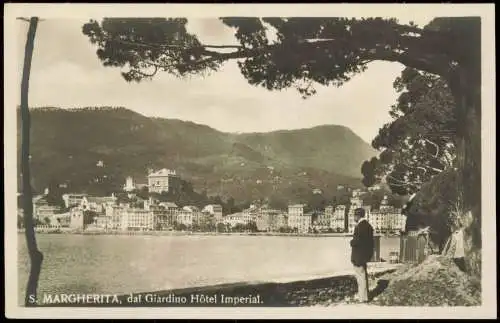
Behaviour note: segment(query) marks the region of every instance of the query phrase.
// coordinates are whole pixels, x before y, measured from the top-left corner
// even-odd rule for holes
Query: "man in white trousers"
[[[350,243],[352,250],[351,257],[351,261],[354,267],[354,271],[358,286],[358,291],[357,300],[364,303],[368,302],[368,284],[367,263],[371,260],[374,249],[374,240],[373,229],[367,220],[365,214],[365,210],[362,208],[357,208],[354,212],[354,218],[357,223],[353,233],[353,237]]]

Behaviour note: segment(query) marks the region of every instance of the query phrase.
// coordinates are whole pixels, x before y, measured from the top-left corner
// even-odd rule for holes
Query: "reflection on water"
[[[291,237],[269,236],[125,236],[41,234],[37,236],[39,247],[45,256],[39,283],[39,294],[48,293],[118,293],[141,292],[233,282],[250,281],[262,281],[283,276],[290,277],[347,270],[351,268],[349,260],[350,253],[349,238],[337,237]],[[18,234],[19,248],[19,300],[22,304],[28,275],[29,259],[23,235]],[[395,238],[382,238],[381,256],[386,259],[390,250],[398,249],[399,240]]]

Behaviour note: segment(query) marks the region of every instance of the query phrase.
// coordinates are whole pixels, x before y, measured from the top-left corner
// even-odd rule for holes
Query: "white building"
[[[49,225],[51,226],[58,227],[70,227],[71,216],[69,211],[68,212],[62,213],[54,214],[48,218],[50,221]]]
[[[331,208],[327,207],[324,212],[321,212],[317,213],[317,215],[316,219],[313,224],[314,228],[315,228],[319,230],[327,230],[330,226],[332,215]]]
[[[126,181],[124,187],[123,186],[124,191],[129,192],[131,192],[135,190],[136,188],[133,178],[130,176],[129,175],[126,179]]]
[[[85,210],[89,210],[98,213],[105,213],[105,211],[106,207],[112,205],[116,205],[117,199],[113,193],[111,196],[105,197],[97,197],[87,196],[83,197],[80,203],[80,207]]]
[[[304,209],[305,205],[303,204],[294,204],[288,206],[288,215],[291,216],[303,216],[304,214]]]
[[[160,206],[167,210],[174,210],[178,209],[178,207],[175,203],[171,202],[160,202],[159,205]]]
[[[305,205],[303,204],[288,205],[288,226],[294,229],[297,229],[299,233],[308,233],[312,225],[312,215],[304,215],[304,209]]]
[[[85,224],[86,226],[83,210],[81,207],[74,207],[70,209],[70,227],[74,229],[85,229]]]
[[[331,228],[336,231],[342,231],[342,233],[345,229],[345,221],[346,215],[345,217],[346,210],[346,206],[344,205],[337,205],[335,209],[332,220],[331,219],[330,226]]]
[[[368,219],[369,222],[373,228],[376,233],[380,233],[382,232],[385,225],[385,215],[379,211],[378,210],[374,210],[370,215]]]
[[[404,230],[406,222],[406,217],[401,213],[401,209],[390,206],[388,202],[387,196],[384,196],[380,206],[379,210],[374,210],[370,213],[369,217],[369,221],[372,226],[377,233],[386,233],[390,232],[397,233],[401,230]]]
[[[249,214],[246,214],[242,212],[231,214],[225,216],[223,220],[223,223],[232,227],[236,226],[237,224],[246,225],[249,223],[251,218]]]
[[[152,211],[136,208],[127,208],[122,211],[121,222],[121,229],[126,230],[139,231],[144,230],[146,231],[154,229],[154,225],[155,223],[153,213]]]
[[[83,198],[87,196],[87,194],[79,194],[73,193],[69,193],[67,194],[63,194],[62,197],[63,200],[66,208],[70,208],[74,206],[80,205]]]
[[[34,207],[33,218],[39,220],[39,221],[43,221],[47,218],[49,219],[60,212],[60,208],[57,206],[51,206],[47,204],[48,205],[41,205]]]
[[[355,209],[363,207],[363,202],[360,196],[360,190],[354,190],[352,196],[350,200],[350,206],[347,218],[347,228],[349,233],[353,233],[356,225],[356,221],[354,217],[354,211]],[[368,214],[364,215],[368,217]]]
[[[270,231],[277,231],[281,228],[287,226],[288,220],[286,213],[282,212],[278,212],[280,213],[274,213],[270,214],[270,220],[269,218],[270,227]]]
[[[288,226],[294,229],[297,229],[299,233],[308,233],[311,226],[312,226],[311,219],[312,219],[311,215],[289,215],[288,218]]]
[[[183,207],[182,210],[189,212],[200,212],[199,208],[195,206],[189,205],[187,205]]]
[[[174,170],[165,169],[165,168],[158,171],[150,173],[148,176],[148,184],[149,192],[154,192],[159,193],[164,192],[168,192],[179,185],[180,179]]]
[[[116,205],[108,205],[105,209],[105,216],[107,219],[107,229],[114,230],[120,229],[122,224],[122,217],[123,213],[126,208],[122,206]]]
[[[222,221],[223,213],[223,209],[221,205],[217,204],[209,204],[211,205],[207,205],[203,208],[202,212],[205,212],[209,214],[215,218],[216,222],[218,222]]]
[[[184,206],[183,208],[177,211],[175,211],[176,213],[176,221],[178,224],[182,224],[186,226],[192,226],[194,222],[196,222],[198,218],[199,214],[201,214],[201,213],[198,209],[198,208],[191,206]]]

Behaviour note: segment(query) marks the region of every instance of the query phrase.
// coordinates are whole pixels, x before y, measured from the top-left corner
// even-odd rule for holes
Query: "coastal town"
[[[487,134],[495,128],[489,84],[493,54],[493,8],[444,4],[419,8],[407,5],[322,7],[307,13],[310,6],[274,8],[268,12],[239,6],[184,8],[125,6],[58,8],[8,4],[5,15],[10,77],[6,83],[6,99],[5,184],[6,316],[14,318],[102,317],[137,318],[142,312],[149,318],[203,318],[208,314],[233,319],[268,313],[270,317],[318,318],[493,318],[496,295],[489,272],[496,270],[491,243],[495,241],[492,179],[494,142]],[[11,223],[17,215],[17,230],[9,230]],[[216,307],[233,307],[227,314]]]
[[[222,206],[218,204],[209,204],[201,208],[192,205],[178,206],[173,202],[160,200],[151,194],[145,199],[136,195],[138,189],[147,187],[149,193],[162,193],[174,189],[181,177],[173,170],[164,168],[157,171],[151,171],[147,177],[147,184],[136,184],[131,176],[126,179],[122,193],[126,194],[126,199],[119,199],[114,193],[109,196],[92,196],[87,194],[73,193],[63,194],[64,207],[49,204],[47,200],[48,189],[45,190],[45,194],[34,197],[33,204],[34,208],[33,212],[38,231],[49,230],[62,230],[72,232],[126,232],[171,231],[226,232],[274,232],[303,234],[316,233],[341,233],[352,234],[355,226],[354,209],[365,208],[368,220],[378,234],[396,235],[405,229],[406,216],[401,213],[401,209],[390,205],[385,195],[377,209],[363,203],[362,197],[365,192],[359,189],[352,190],[349,205],[328,205],[322,210],[309,210],[305,204],[289,204],[287,210],[275,209],[264,203],[255,202],[241,212],[224,215]],[[22,217],[22,208],[18,214]]]

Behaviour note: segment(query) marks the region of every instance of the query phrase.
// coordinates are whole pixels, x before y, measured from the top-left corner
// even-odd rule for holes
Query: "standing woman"
[[[454,261],[459,268],[461,270],[465,272],[466,270],[465,256],[464,239],[464,227],[461,220],[457,218],[457,228],[455,232],[454,231],[455,241],[456,245],[455,250],[453,257]]]
[[[457,217],[454,224],[455,229],[453,233],[450,237],[448,241],[443,250],[443,255],[447,255],[453,258],[453,260],[460,270],[464,272],[466,271],[465,255],[464,238],[464,228],[461,220]]]

